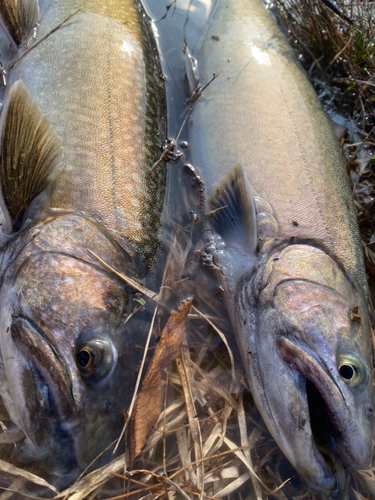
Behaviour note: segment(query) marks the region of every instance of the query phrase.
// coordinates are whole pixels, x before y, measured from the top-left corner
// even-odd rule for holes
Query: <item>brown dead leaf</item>
[[[156,422],[160,414],[162,406],[161,379],[162,373],[165,368],[170,365],[179,354],[180,348],[186,337],[186,328],[187,316],[190,311],[193,299],[191,297],[171,313],[163,330],[152,360],[148,368],[146,375],[142,384],[142,389],[137,398],[133,415],[130,432],[130,464],[133,464],[135,459],[141,452],[146,442],[148,436],[153,426]]]

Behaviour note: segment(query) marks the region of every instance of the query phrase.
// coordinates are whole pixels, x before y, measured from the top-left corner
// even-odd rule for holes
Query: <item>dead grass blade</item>
[[[239,396],[238,412],[237,415],[240,433],[241,443],[242,447],[248,444],[247,429],[245,414],[243,404],[243,396],[241,393]],[[252,480],[257,500],[263,500],[263,498],[259,482],[257,476],[252,476]],[[250,467],[248,471],[252,474],[253,470],[253,466],[251,458],[250,448],[245,448],[243,452]]]
[[[125,283],[155,302],[163,305],[161,299],[160,295],[156,293],[149,290],[141,284],[129,277],[117,271],[92,251],[89,248],[87,251],[108,271],[112,273],[122,280]]]
[[[124,425],[123,429],[114,449],[113,454],[117,451],[119,445],[123,437],[132,414],[136,399],[140,383],[147,354],[149,345],[153,330],[155,319],[157,312],[158,306],[156,306],[154,312],[145,346],[140,369],[139,370],[133,395],[130,406],[128,412],[128,417]]]
[[[227,348],[231,363],[231,370],[233,383],[235,380],[235,374],[234,361],[233,354],[227,341],[225,336],[207,317],[207,316],[200,312],[197,308],[193,306],[192,309],[199,315],[209,323],[219,335]]]
[[[88,495],[107,482],[112,477],[112,473],[116,473],[124,469],[125,463],[125,453],[105,466],[92,472],[80,480],[71,487],[58,494],[55,498],[62,498],[72,500],[83,500]]]
[[[7,462],[0,460],[0,471],[8,473],[17,477],[22,478],[33,483],[43,487],[47,488],[57,494],[58,494],[58,490],[52,485],[43,479],[23,469],[21,469]]]
[[[225,487],[214,495],[218,498],[222,498],[225,496],[229,495],[238,489],[251,478],[249,473],[246,473]]]
[[[196,371],[200,374],[204,382],[211,390],[215,392],[220,396],[224,398],[229,403],[232,408],[237,409],[237,403],[231,395],[231,392],[226,389],[223,385],[217,383],[216,379],[210,374],[206,372],[198,366],[194,364],[191,360],[186,361],[191,364]]]
[[[198,420],[195,415],[197,415],[188,375],[182,356],[176,360],[176,364],[183,388],[187,414],[190,428],[190,432],[194,447],[195,460],[201,460],[203,456],[202,449],[202,439]],[[203,462],[202,461],[196,469],[196,485],[199,491],[203,494],[204,490],[203,476],[204,476]]]

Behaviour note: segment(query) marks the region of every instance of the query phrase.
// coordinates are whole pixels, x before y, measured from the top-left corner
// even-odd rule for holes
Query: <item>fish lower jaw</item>
[[[319,476],[310,477],[309,471],[304,473],[303,471],[299,473],[303,478],[310,489],[315,492],[329,491],[333,490],[336,486],[336,480],[334,475],[329,469],[325,460],[322,455],[319,451],[317,446],[313,442],[313,450],[316,462],[319,466],[320,472]],[[298,470],[298,463],[297,468]]]

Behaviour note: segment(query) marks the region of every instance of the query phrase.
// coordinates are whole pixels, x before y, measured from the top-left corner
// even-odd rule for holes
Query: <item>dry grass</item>
[[[375,93],[375,40],[374,3],[342,0],[333,4],[328,0],[277,0],[275,6],[277,15],[288,31],[289,41],[301,51],[305,65],[311,74],[314,69],[319,78],[324,78],[332,84],[336,85],[335,89],[339,90],[341,103],[354,114],[359,114],[361,119],[372,113]],[[339,11],[339,15],[326,6],[326,2]]]
[[[230,357],[225,346],[220,342],[214,329],[206,327],[201,320],[189,319],[187,344],[182,348],[178,357],[163,373],[161,388],[163,395],[163,408],[140,456],[131,469],[126,465],[130,462],[126,453],[116,458],[109,464],[84,476],[65,491],[59,492],[40,478],[0,460],[0,467],[11,479],[1,498],[7,499],[11,492],[18,491],[23,496],[60,498],[72,500],[82,500],[86,498],[146,500],[181,498],[188,500],[196,498],[213,500],[218,499],[258,500],[275,499],[316,500],[320,497],[308,492],[304,487],[297,489],[283,484],[282,470],[286,464],[263,425],[246,388],[241,368],[235,370],[235,378],[232,377]],[[344,493],[350,483],[351,496],[339,498],[371,499],[375,493],[374,470],[359,473],[356,478],[351,478],[343,468],[336,472]]]

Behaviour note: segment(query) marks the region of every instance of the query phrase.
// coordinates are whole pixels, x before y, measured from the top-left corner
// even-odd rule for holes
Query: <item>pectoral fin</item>
[[[0,7],[1,23],[7,34],[12,40],[18,46],[25,41],[38,20],[39,14],[38,0],[1,0]]]
[[[250,186],[243,168],[241,165],[236,165],[225,180],[218,186],[212,195],[209,203],[211,211],[207,215],[212,216],[214,229],[228,243],[234,242],[239,244],[251,253],[255,253],[258,242],[256,208]]]
[[[0,203],[5,218],[4,231],[9,234],[13,231],[16,224],[20,222],[31,202],[47,188],[52,179],[52,175],[61,164],[62,156],[61,142],[57,135],[50,125],[48,117],[43,114],[38,104],[21,80],[13,84],[8,94],[0,121],[0,186],[1,190]]]

